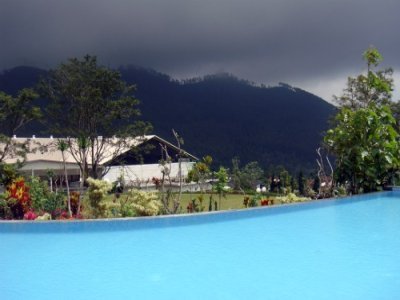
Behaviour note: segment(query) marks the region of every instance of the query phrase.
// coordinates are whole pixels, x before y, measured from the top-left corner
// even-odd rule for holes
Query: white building
[[[112,182],[122,180],[124,184],[137,187],[150,189],[155,186],[154,182],[162,178],[165,167],[169,172],[170,185],[179,182],[180,175],[183,179],[187,177],[188,173],[197,159],[196,157],[184,151],[181,160],[181,175],[179,172],[179,166],[178,157],[179,149],[171,143],[155,135],[147,135],[130,140],[128,143],[122,145],[117,143],[118,139],[115,139],[116,143],[112,145],[107,145],[99,163],[105,174],[102,179]],[[57,145],[58,140],[54,138],[37,138],[34,136],[31,138],[13,138],[14,142],[27,144],[30,150],[27,154],[24,162],[22,166],[19,170],[28,175],[33,175],[43,177],[48,177],[49,171],[61,178],[63,174],[63,163],[62,154]],[[81,177],[79,165],[74,158],[74,145],[64,153],[69,180],[78,183]],[[162,147],[166,149],[171,161],[162,167],[159,162],[163,156],[162,151]],[[17,157],[10,156],[3,161],[6,163],[17,163]],[[92,161],[89,153],[88,162]],[[71,140],[73,145],[74,140]]]

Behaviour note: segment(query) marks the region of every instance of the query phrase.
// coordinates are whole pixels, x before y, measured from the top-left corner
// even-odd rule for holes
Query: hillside
[[[323,131],[327,129],[327,121],[334,112],[334,107],[320,98],[305,91],[283,84],[277,87],[260,87],[226,74],[213,75],[181,82],[173,80],[165,74],[137,67],[124,67],[120,69],[123,79],[137,86],[136,96],[142,101],[140,106],[144,120],[150,121],[154,127],[154,133],[172,141],[171,129],[178,131],[185,141],[185,149],[200,157],[208,154],[212,155],[217,164],[230,165],[231,158],[238,156],[243,164],[257,159],[264,168],[273,165],[283,165],[293,171],[302,169],[306,171],[315,167],[315,150],[320,143]],[[14,93],[22,87],[33,86],[40,76],[46,75],[44,70],[27,67],[20,67],[5,71],[0,76],[0,89],[8,93]],[[21,130],[20,135],[37,134],[42,128],[35,124]]]

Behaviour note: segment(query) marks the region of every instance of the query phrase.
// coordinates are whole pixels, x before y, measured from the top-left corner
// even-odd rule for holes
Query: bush
[[[6,199],[6,195],[4,194],[0,194],[0,219],[12,219],[13,217],[12,211],[11,210]]]
[[[145,192],[133,189],[129,192],[129,196],[132,200],[131,204],[137,216],[152,216],[157,215],[161,212],[162,204],[158,197],[156,193]]]
[[[311,198],[303,197],[299,197],[297,196],[293,193],[289,193],[289,194],[285,196],[277,197],[275,198],[278,200],[282,203],[287,203],[300,202],[309,201],[310,199]]]
[[[17,178],[17,179],[13,180],[11,184],[7,187],[6,196],[6,201],[9,208],[11,210],[12,218],[17,219],[23,219],[25,213],[31,210],[31,200],[29,192],[29,187],[25,184],[25,180],[21,177]]]
[[[162,204],[158,197],[157,193],[145,192],[134,189],[132,189],[126,194],[114,200],[113,204],[109,205],[108,210],[108,217],[122,217],[145,216],[154,216],[160,214],[162,209]]]
[[[103,180],[94,179],[92,178],[88,178],[87,181],[89,185],[88,189],[87,194],[88,203],[90,207],[90,212],[88,212],[93,218],[105,217],[106,213],[106,204],[102,203],[105,198],[112,187],[111,184]]]
[[[46,197],[42,202],[42,204],[43,210],[51,215],[51,218],[56,219],[60,214],[59,212],[65,209],[66,209],[65,198],[65,196],[61,193],[49,193]]]
[[[61,193],[54,193],[49,191],[48,187],[46,182],[42,181],[37,177],[31,177],[29,184],[29,189],[31,200],[33,210],[37,212],[46,212],[50,214],[54,219],[59,215],[58,211],[66,209],[66,206],[64,200],[65,196]]]
[[[29,183],[28,182],[29,187],[29,191],[31,199],[31,204],[34,211],[41,211],[45,210],[44,207],[44,203],[49,195],[49,192],[46,183],[41,181],[39,177],[32,176]]]

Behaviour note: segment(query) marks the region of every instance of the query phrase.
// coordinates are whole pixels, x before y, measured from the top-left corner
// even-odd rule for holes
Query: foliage
[[[397,141],[399,135],[394,128],[395,122],[390,110],[387,106],[378,107],[372,103],[369,107],[360,109],[355,111],[345,108],[340,111],[336,118],[337,124],[335,128],[328,131],[325,137],[325,141],[330,151],[336,155],[336,162],[338,181],[342,183],[346,181],[351,182],[351,191],[357,194],[361,187],[364,191],[376,190],[378,186],[384,184],[388,179],[393,169],[397,169],[399,165],[399,145]]]
[[[282,203],[287,203],[300,202],[309,201],[310,199],[311,198],[303,197],[299,197],[297,196],[293,193],[289,193],[288,195],[277,197],[275,198],[278,200]]]
[[[80,202],[80,192],[74,191],[73,190],[70,194],[70,199],[72,215],[76,216],[80,216],[79,215],[83,209],[83,207],[81,206],[78,215],[78,209]]]
[[[245,194],[243,189],[242,186],[242,176],[240,168],[240,161],[238,157],[236,157],[232,159],[232,163],[231,178],[233,185],[233,189],[236,191],[240,190],[243,194]]]
[[[28,183],[29,187],[29,191],[31,199],[31,206],[34,211],[40,211],[44,210],[44,203],[49,194],[49,193],[46,182],[41,181],[39,177],[31,176],[30,180]]]
[[[132,206],[137,216],[151,216],[158,215],[161,211],[162,205],[158,198],[157,194],[153,193],[145,192],[132,189],[129,196],[132,197]]]
[[[59,193],[51,192],[47,194],[42,203],[43,211],[47,212],[44,214],[50,214],[51,218],[54,219],[58,218],[60,216],[60,212],[61,212],[66,208],[65,201],[65,196],[61,193]]]
[[[0,185],[7,186],[11,184],[13,180],[14,180],[18,177],[18,173],[15,167],[15,165],[11,164],[0,163]]]
[[[118,204],[116,199],[108,209],[112,216],[121,217],[146,216],[154,216],[160,214],[163,206],[156,193],[146,192],[134,189],[132,189],[127,193],[118,198]]]
[[[23,219],[26,220],[35,220],[37,217],[36,213],[30,210],[24,214]]]
[[[392,78],[393,70],[389,68],[390,69],[379,70],[375,71],[374,69],[379,65],[383,58],[376,48],[370,47],[364,52],[363,57],[367,65],[367,73],[358,75],[357,77],[348,77],[347,86],[340,97],[335,96],[334,98],[341,108],[347,108],[352,110],[356,110],[362,108],[367,108],[370,104],[375,103],[377,106],[390,104],[390,100],[392,96],[393,86],[393,80]]]
[[[87,193],[88,200],[91,217],[97,218],[105,216],[106,210],[106,205],[103,201],[112,187],[110,183],[106,181],[102,180],[95,179],[88,177],[87,181],[89,185]]]
[[[62,156],[64,173],[64,178],[66,186],[67,192],[67,206],[68,212],[70,217],[72,217],[71,203],[70,199],[71,199],[69,184],[67,171],[66,164],[65,152],[66,152],[68,148],[68,144],[65,140],[61,139],[58,139],[57,142],[57,149],[61,152]],[[80,209],[80,203],[79,201],[78,210],[79,211]]]
[[[7,204],[11,212],[13,219],[22,219],[27,212],[31,209],[31,200],[29,192],[29,187],[25,183],[24,178],[20,177],[14,180],[7,188],[6,194],[6,198]]]
[[[273,199],[262,199],[260,202],[261,206],[264,206],[273,205]]]
[[[324,140],[329,150],[336,155],[336,175],[339,183],[350,182],[350,189],[352,193],[357,193],[361,190],[366,192],[375,190],[386,182],[393,171],[399,168],[399,153],[398,134],[395,129],[397,125],[390,108],[384,104],[390,104],[393,87],[392,73],[391,69],[380,71],[373,70],[381,61],[383,56],[374,48],[369,48],[363,55],[368,67],[367,75],[361,74],[355,80],[356,84],[349,84],[342,97],[345,101],[335,119],[335,127],[327,132]]]
[[[41,112],[40,108],[33,105],[33,102],[38,96],[32,89],[22,89],[15,98],[0,91],[0,163],[7,158],[13,158],[24,157],[26,151],[25,144],[18,143],[11,137],[16,134],[17,130],[34,120],[41,118]]]
[[[5,194],[0,194],[0,219],[12,219],[13,217],[12,211],[11,210],[9,206],[7,201],[6,196]]]
[[[53,133],[64,136],[78,137],[78,142],[70,140],[69,144],[70,150],[81,169],[85,180],[87,175],[98,179],[102,174],[99,165],[106,155],[118,156],[126,146],[128,138],[141,135],[149,129],[149,124],[133,120],[139,116],[140,112],[137,108],[139,101],[133,96],[134,86],[128,86],[121,79],[120,73],[99,65],[96,57],[87,55],[81,60],[74,58],[58,66],[58,68],[49,72],[49,76],[41,82],[40,89],[43,96],[50,100],[47,110],[49,128]],[[113,153],[109,153],[110,145],[117,149]],[[91,153],[90,157],[87,153]]]
[[[28,184],[29,186],[29,191],[31,199],[31,209],[36,212],[45,212],[50,214],[54,220],[56,218],[59,216],[59,211],[63,210],[66,208],[64,200],[64,196],[62,193],[58,193],[50,192],[48,188],[47,183],[43,181],[41,181],[39,177],[32,176]]]
[[[189,181],[194,181],[198,183],[199,183],[201,192],[204,192],[204,187],[206,180],[210,177],[211,173],[211,169],[210,169],[212,162],[213,161],[211,156],[207,155],[207,156],[203,157],[201,161],[196,162],[196,163],[190,171],[189,170],[188,177]]]
[[[243,206],[247,208],[248,207],[256,207],[258,204],[258,202],[261,198],[261,196],[257,194],[256,194],[251,197],[248,196],[244,197],[243,204]]]
[[[196,198],[190,200],[192,201],[188,203],[187,208],[186,208],[188,213],[198,212],[202,212],[206,209],[205,208],[203,204],[204,198],[203,194],[201,194]]]
[[[215,177],[216,181],[213,186],[213,188],[217,193],[219,197],[219,205],[217,206],[221,207],[221,198],[224,197],[225,197],[226,191],[226,185],[228,181],[228,176],[227,171],[224,167],[220,167],[218,171],[218,172],[215,173]]]
[[[254,190],[257,184],[257,181],[262,178],[263,172],[262,168],[259,166],[258,162],[255,161],[247,163],[240,172],[240,178],[242,185],[243,189],[248,190]]]

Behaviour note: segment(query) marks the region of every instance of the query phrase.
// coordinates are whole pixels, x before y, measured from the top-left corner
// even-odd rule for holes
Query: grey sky
[[[177,78],[185,78],[223,71],[260,83],[271,84],[285,82],[313,92],[330,101],[332,94],[339,94],[348,76],[363,71],[362,52],[370,45],[375,45],[385,57],[384,65],[391,66],[400,73],[400,38],[398,32],[400,25],[400,0],[373,1],[369,0],[242,0],[97,0],[0,0],[0,70],[20,65],[29,65],[50,68],[70,57],[81,56],[88,53],[98,55],[102,63],[112,66],[134,64],[153,68]],[[400,77],[396,75],[396,85],[400,84]]]

